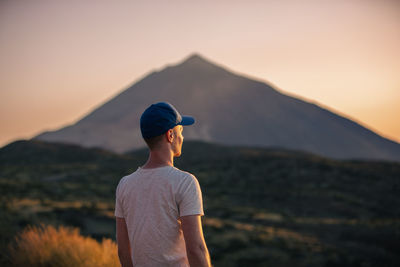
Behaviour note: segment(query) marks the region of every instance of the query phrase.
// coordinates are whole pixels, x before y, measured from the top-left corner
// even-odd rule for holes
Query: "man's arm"
[[[190,215],[188,216],[184,216],[180,217],[183,232],[186,245],[187,254],[190,266],[193,267],[211,267],[211,262],[209,253],[204,239],[200,215]]]
[[[116,217],[116,228],[117,236],[118,254],[122,267],[132,267],[133,265],[131,257],[130,243],[129,240],[128,232],[125,220],[124,218]]]

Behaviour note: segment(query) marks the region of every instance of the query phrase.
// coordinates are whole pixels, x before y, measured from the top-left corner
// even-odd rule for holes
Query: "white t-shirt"
[[[131,248],[132,261],[134,266],[189,266],[183,234],[179,217],[189,215],[204,215],[201,190],[197,179],[191,174],[170,166],[158,167],[160,168],[144,169],[139,167],[135,172],[121,179],[116,190],[116,197],[115,216],[125,218],[127,226]]]

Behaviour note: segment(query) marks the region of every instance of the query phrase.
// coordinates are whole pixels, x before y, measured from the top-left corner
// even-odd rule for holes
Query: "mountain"
[[[384,138],[355,122],[312,103],[286,95],[266,83],[250,79],[234,73],[195,54],[179,64],[167,67],[160,71],[154,71],[74,124],[55,131],[42,133],[34,138],[41,140],[74,143],[89,147],[102,147],[119,153],[146,146],[141,138],[139,123],[140,115],[150,104],[160,101],[169,101],[183,114],[193,115],[196,119],[196,125],[185,127],[184,134],[186,140],[200,140],[229,145],[237,145],[267,147],[277,147],[307,151],[334,158],[346,159],[357,158],[371,159],[400,160],[400,144]]]

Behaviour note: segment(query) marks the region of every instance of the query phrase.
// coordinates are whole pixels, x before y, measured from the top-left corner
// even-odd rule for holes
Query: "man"
[[[152,105],[145,110],[140,119],[141,133],[150,150],[149,158],[145,164],[133,173],[122,178],[116,190],[116,205],[115,210],[117,234],[118,253],[122,266],[190,266],[211,266],[209,253],[203,236],[201,220],[200,216],[204,215],[202,201],[202,195],[198,181],[192,174],[180,170],[174,167],[174,157],[180,156],[183,140],[183,126],[194,124],[194,118],[187,116],[181,116],[171,104],[163,102]]]

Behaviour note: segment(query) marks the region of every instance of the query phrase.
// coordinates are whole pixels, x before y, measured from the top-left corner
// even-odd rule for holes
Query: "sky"
[[[270,83],[284,93],[312,102],[353,120],[387,138],[400,142],[400,0],[336,0],[226,1],[114,1],[0,0],[0,147],[18,139],[28,139],[46,130],[54,130],[75,122],[152,71],[181,61],[191,54],[196,53],[237,73]]]

